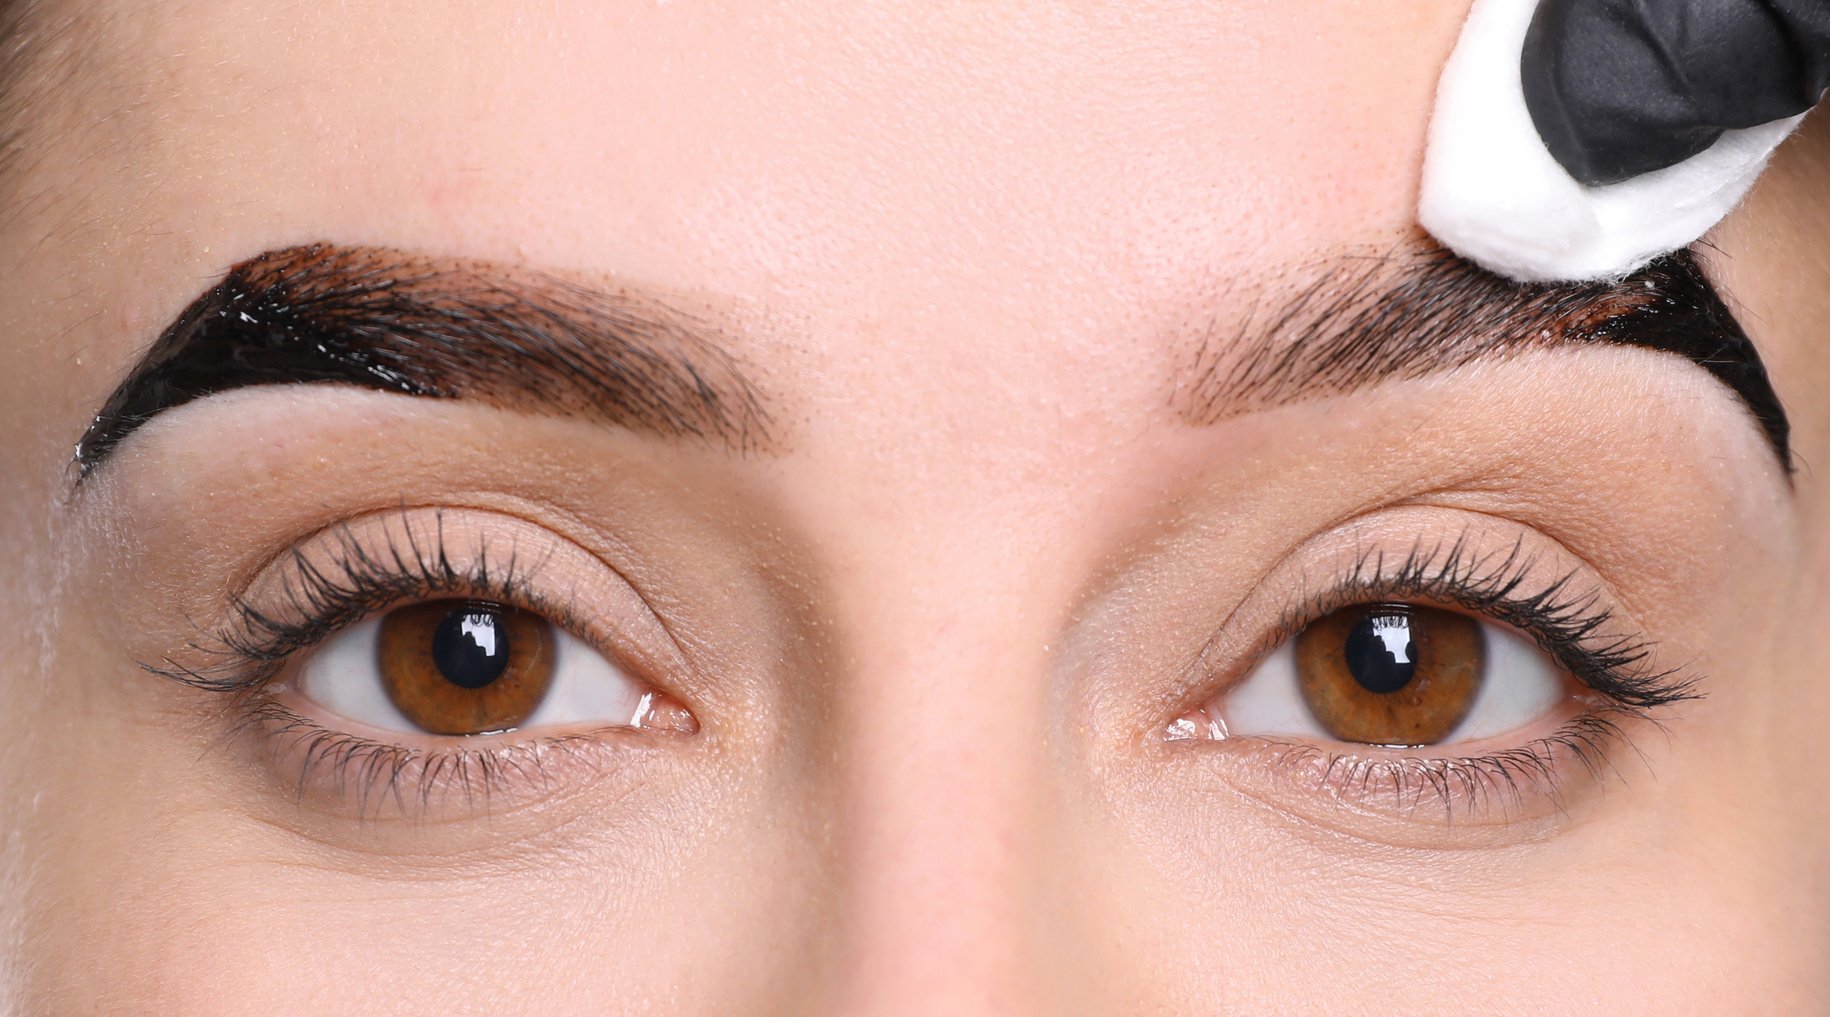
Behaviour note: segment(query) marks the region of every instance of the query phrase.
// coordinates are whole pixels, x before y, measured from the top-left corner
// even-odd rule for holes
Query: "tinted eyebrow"
[[[163,331],[105,402],[76,448],[76,463],[83,476],[107,459],[125,437],[160,412],[213,394],[247,386],[293,383],[340,383],[421,397],[471,399],[509,409],[579,416],[666,437],[707,440],[741,453],[766,447],[768,418],[760,397],[704,323],[649,296],[597,290],[557,276],[481,262],[438,258],[381,248],[316,244],[271,251],[236,264]]]
[[[1681,250],[1618,282],[1528,286],[1497,277],[1437,247],[1419,247],[1333,260],[1278,299],[1262,301],[1233,334],[1213,335],[1197,349],[1189,378],[1178,391],[1175,403],[1185,418],[1198,425],[1265,408],[1452,369],[1480,359],[1530,349],[1587,343],[1638,347],[1683,356],[1717,378],[1740,398],[1788,470],[1792,469],[1787,418],[1754,345],[1704,275],[1694,253]]]

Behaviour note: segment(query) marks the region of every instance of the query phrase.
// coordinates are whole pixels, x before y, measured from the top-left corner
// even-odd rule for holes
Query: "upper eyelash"
[[[1415,542],[1395,569],[1388,571],[1384,549],[1363,550],[1345,578],[1320,598],[1287,612],[1278,625],[1278,643],[1293,637],[1312,621],[1332,611],[1373,599],[1410,597],[1438,601],[1512,626],[1527,634],[1579,682],[1619,707],[1638,712],[1702,698],[1701,676],[1676,667],[1653,667],[1653,644],[1638,635],[1608,633],[1617,615],[1603,603],[1600,589],[1578,587],[1579,570],[1571,568],[1535,593],[1520,593],[1539,564],[1538,556],[1526,552],[1522,537],[1504,551],[1470,552],[1470,535],[1465,532],[1446,545]]]
[[[1519,540],[1503,551],[1473,553],[1467,532],[1445,544],[1414,543],[1393,569],[1383,548],[1360,552],[1346,577],[1321,596],[1286,612],[1270,645],[1279,644],[1328,611],[1374,599],[1415,597],[1452,605],[1521,629],[1604,702],[1547,738],[1504,752],[1465,758],[1371,758],[1298,743],[1282,743],[1281,765],[1291,768],[1322,758],[1324,778],[1366,790],[1375,784],[1416,805],[1433,792],[1450,807],[1457,791],[1472,801],[1530,783],[1555,792],[1554,754],[1565,751],[1595,773],[1607,760],[1606,745],[1625,739],[1608,713],[1644,714],[1657,707],[1700,698],[1699,676],[1651,667],[1652,644],[1636,636],[1607,634],[1615,616],[1596,587],[1583,592],[1574,568],[1530,595],[1521,593],[1540,561]],[[480,535],[462,567],[452,562],[441,511],[435,511],[432,533],[420,538],[404,508],[398,524],[382,523],[383,550],[373,553],[347,522],[330,530],[333,551],[318,563],[295,547],[277,611],[261,609],[240,595],[233,599],[233,617],[221,631],[189,648],[210,663],[143,665],[153,673],[208,691],[256,693],[269,684],[289,658],[357,620],[392,604],[444,594],[482,594],[542,611],[560,625],[572,621],[571,611],[538,594],[531,580],[545,558],[529,562],[514,550],[495,558]],[[430,766],[470,795],[473,777],[486,794],[492,778],[492,750],[414,750],[322,729],[308,734],[301,747],[311,767],[360,761],[362,801],[373,791],[401,801],[400,782],[418,766]],[[276,703],[252,707],[247,722],[278,720],[284,732],[303,721]],[[419,781],[420,807],[431,792]]]
[[[404,506],[397,515],[372,524],[341,523],[319,535],[330,543],[329,553],[313,556],[296,546],[290,551],[276,609],[263,609],[239,594],[232,598],[230,620],[188,646],[203,664],[180,663],[169,657],[160,665],[142,664],[151,673],[203,690],[231,694],[237,719],[215,743],[219,746],[253,732],[262,751],[275,759],[290,759],[300,799],[316,779],[333,780],[336,795],[349,799],[358,818],[378,818],[389,804],[408,817],[429,813],[437,800],[456,795],[467,808],[486,807],[498,788],[551,786],[554,766],[611,764],[602,731],[577,731],[474,745],[461,738],[440,746],[411,746],[337,730],[297,712],[269,690],[289,659],[371,614],[402,603],[448,595],[482,596],[537,612],[559,627],[585,631],[575,607],[544,592],[534,581],[549,555],[525,556],[512,544],[506,554],[497,554],[482,533],[456,560],[444,524],[444,510],[434,509],[429,533]]]
[[[1286,613],[1278,626],[1278,643],[1293,636],[1313,619],[1342,607],[1380,597],[1424,597],[1445,602],[1511,625],[1529,634],[1580,682],[1620,705],[1641,710],[1702,698],[1700,676],[1649,668],[1652,645],[1637,636],[1599,636],[1615,618],[1611,609],[1599,605],[1600,591],[1579,592],[1572,586],[1578,572],[1572,569],[1535,594],[1517,594],[1538,561],[1525,553],[1522,538],[1505,551],[1470,556],[1466,532],[1444,548],[1414,543],[1394,572],[1386,572],[1384,549],[1361,552],[1347,577],[1321,598]],[[468,569],[458,569],[451,561],[440,510],[435,512],[430,548],[421,543],[404,512],[398,534],[384,523],[385,556],[370,553],[347,522],[333,530],[336,547],[329,569],[313,563],[298,547],[290,551],[294,567],[281,593],[291,620],[234,597],[234,621],[206,644],[191,643],[192,651],[217,659],[203,666],[187,666],[168,658],[160,665],[144,665],[150,672],[209,691],[245,691],[266,684],[289,657],[383,606],[442,593],[478,592],[531,606],[537,600],[531,579],[539,564],[526,565],[514,549],[500,565],[492,561],[486,540],[480,536]],[[552,604],[540,604],[561,624],[570,613]]]
[[[288,551],[291,564],[279,594],[283,614],[260,608],[239,594],[232,598],[232,619],[219,631],[189,645],[189,651],[208,662],[191,666],[168,657],[160,664],[141,664],[150,673],[207,691],[247,693],[267,685],[292,656],[375,611],[397,603],[444,594],[478,594],[539,610],[561,626],[571,621],[571,610],[537,594],[532,578],[545,558],[527,562],[513,547],[505,558],[493,560],[487,539],[480,535],[464,567],[454,565],[445,535],[443,510],[435,510],[431,536],[422,541],[403,509],[399,527],[383,522],[384,550],[378,555],[367,548],[350,523],[341,523],[329,532],[334,545],[328,563],[314,563],[299,546]]]

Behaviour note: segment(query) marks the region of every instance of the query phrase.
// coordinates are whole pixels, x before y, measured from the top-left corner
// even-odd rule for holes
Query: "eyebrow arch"
[[[474,400],[507,409],[578,416],[665,437],[710,441],[740,454],[766,447],[768,419],[761,398],[703,323],[650,297],[598,290],[557,276],[478,261],[446,259],[376,247],[348,247],[320,243],[270,251],[236,264],[162,332],[105,402],[75,449],[79,480],[105,461],[129,434],[164,410],[239,387],[293,383],[339,383],[420,397]]]
[[[1728,387],[1745,405],[1788,473],[1793,469],[1787,417],[1754,345],[1705,276],[1694,252],[1678,251],[1617,282],[1546,285],[1519,284],[1491,274],[1441,248],[1422,244],[1379,253],[1338,256],[1274,303],[1260,303],[1232,336],[1212,335],[1196,349],[1190,377],[1174,398],[1183,419],[1200,425],[1275,406],[1363,389],[1391,379],[1413,378],[1524,350],[1590,343],[1637,347],[1684,356]]]

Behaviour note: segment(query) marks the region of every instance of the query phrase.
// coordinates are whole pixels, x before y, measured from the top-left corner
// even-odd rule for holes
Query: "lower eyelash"
[[[348,522],[329,532],[332,551],[316,560],[297,547],[290,552],[290,568],[270,610],[236,597],[228,623],[190,643],[189,651],[200,663],[141,664],[147,671],[201,690],[226,694],[235,720],[222,742],[238,737],[253,737],[257,750],[294,784],[300,799],[316,789],[350,801],[360,817],[375,817],[391,808],[404,816],[424,815],[453,798],[468,810],[487,809],[491,796],[507,789],[537,794],[556,784],[556,773],[572,767],[606,765],[606,729],[530,738],[458,740],[432,748],[374,739],[324,726],[283,702],[277,682],[288,661],[351,624],[400,603],[452,595],[475,596],[512,603],[540,613],[557,626],[572,627],[574,612],[537,593],[532,580],[543,558],[530,562],[512,552],[494,557],[482,536],[457,561],[447,541],[442,510],[434,510],[430,534],[416,533],[414,520],[404,508],[398,518],[385,519],[365,538]]]
[[[1609,753],[1631,743],[1609,714],[1619,710],[1638,715],[1635,709],[1606,706],[1567,720],[1557,731],[1514,748],[1468,757],[1383,756],[1338,750],[1327,746],[1276,738],[1254,738],[1257,749],[1270,754],[1268,766],[1276,776],[1304,783],[1309,791],[1326,793],[1353,805],[1382,805],[1408,815],[1433,807],[1441,809],[1444,821],[1452,822],[1459,816],[1498,814],[1503,820],[1508,810],[1527,811],[1527,797],[1547,801],[1563,812],[1563,789],[1571,764],[1580,767],[1582,775],[1598,780],[1614,770]]]
[[[488,812],[492,798],[507,788],[539,794],[558,784],[562,771],[582,767],[593,771],[607,762],[602,753],[605,731],[576,732],[474,748],[459,744],[438,748],[422,748],[374,740],[323,726],[273,698],[261,696],[248,704],[244,718],[230,734],[253,733],[259,750],[290,780],[300,801],[320,788],[355,806],[357,818],[379,818],[389,809],[406,818],[430,815],[456,796],[465,814]]]
[[[1628,721],[1658,723],[1657,708],[1702,698],[1701,675],[1653,666],[1653,644],[1637,636],[1610,634],[1617,616],[1603,604],[1600,589],[1584,592],[1573,569],[1533,593],[1521,593],[1540,564],[1519,539],[1504,551],[1474,553],[1471,532],[1450,541],[1428,546],[1419,540],[1393,567],[1382,550],[1363,551],[1332,590],[1286,613],[1253,658],[1255,662],[1302,631],[1313,620],[1354,604],[1383,600],[1419,600],[1452,606],[1521,630],[1592,694],[1583,697],[1582,709],[1550,733],[1515,747],[1470,756],[1422,755],[1414,751],[1258,736],[1221,739],[1263,761],[1270,775],[1347,803],[1384,807],[1407,815],[1439,807],[1446,822],[1461,816],[1524,810],[1532,803],[1549,803],[1562,812],[1566,780],[1575,775],[1599,780],[1614,771],[1613,753],[1634,747],[1621,725]]]
[[[597,744],[602,733],[584,733],[475,748],[424,749],[372,740],[321,726],[264,693],[287,660],[353,621],[392,603],[442,594],[469,593],[528,603],[563,625],[566,613],[533,602],[529,569],[512,553],[498,564],[479,541],[466,570],[455,567],[445,545],[442,512],[434,516],[434,535],[422,546],[404,513],[400,527],[383,526],[386,544],[379,555],[368,550],[347,524],[336,530],[336,551],[326,566],[293,551],[294,574],[283,587],[284,617],[238,599],[232,624],[192,650],[216,658],[203,666],[145,665],[153,673],[206,690],[242,694],[246,717],[236,730],[257,730],[268,739],[264,751],[297,767],[300,795],[319,777],[334,773],[337,792],[355,798],[360,815],[391,802],[404,814],[424,813],[439,798],[457,793],[472,809],[508,776],[518,785],[545,787],[555,761],[577,762]],[[1597,777],[1608,765],[1608,752],[1625,741],[1615,716],[1643,717],[1655,708],[1701,697],[1697,676],[1651,669],[1651,645],[1634,637],[1601,635],[1614,617],[1596,593],[1579,593],[1571,571],[1532,596],[1518,594],[1537,562],[1517,543],[1505,554],[1471,555],[1466,534],[1445,547],[1416,545],[1392,572],[1380,551],[1360,555],[1346,583],[1283,621],[1274,644],[1294,636],[1310,620],[1337,608],[1371,599],[1421,597],[1455,605],[1526,631],[1581,682],[1604,700],[1554,733],[1514,749],[1472,757],[1381,757],[1274,739],[1253,739],[1276,753],[1271,766],[1287,776],[1314,778],[1319,789],[1341,795],[1377,795],[1409,809],[1438,799],[1447,812],[1520,802],[1526,792],[1557,798],[1560,775],[1571,761]]]

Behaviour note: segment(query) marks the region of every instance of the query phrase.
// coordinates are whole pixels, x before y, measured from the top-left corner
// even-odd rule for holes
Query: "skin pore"
[[[1830,509],[1815,467],[1830,446],[1830,375],[1829,134],[1810,123],[1696,257],[1764,361],[1788,434],[1746,372],[1641,340],[1543,343],[1496,326],[1463,337],[1504,353],[1265,403],[1177,379],[1262,377],[1245,351],[1279,337],[1265,317],[1347,253],[1427,252],[1410,219],[1432,87],[1463,10],[1406,4],[705,5],[669,4],[27,5],[32,57],[10,76],[0,161],[0,551],[10,578],[0,586],[0,927],[5,1006],[26,1013],[1808,1013],[1822,1007],[1830,824],[1814,749],[1830,699]],[[1284,751],[1296,736],[1166,738],[1225,702],[1330,597],[1457,584],[1457,609],[1498,584],[1541,594],[1564,578],[1570,604],[1702,697],[1621,713],[1599,756],[1555,740],[1598,693],[1578,688],[1553,715],[1449,753],[1479,761],[1540,739],[1551,782],[1364,747]],[[634,325],[652,359],[606,358],[640,385],[571,391],[568,371],[543,367],[550,412],[531,412],[475,362],[465,398],[426,398],[359,384],[253,385],[125,404],[128,427],[95,422],[172,323],[248,259],[319,243],[488,267],[499,294],[561,280],[586,320]],[[480,576],[526,599],[690,718],[481,756],[342,720],[302,695],[297,661],[264,673],[241,652],[303,638],[313,591],[471,597]],[[274,697],[171,680],[146,670],[280,682]],[[334,728],[420,747],[411,759],[314,733]],[[615,412],[664,391],[671,429]],[[110,438],[80,483],[72,452],[94,426]],[[1293,351],[1353,304],[1280,335]],[[1612,297],[1598,293],[1569,309],[1585,325]]]

